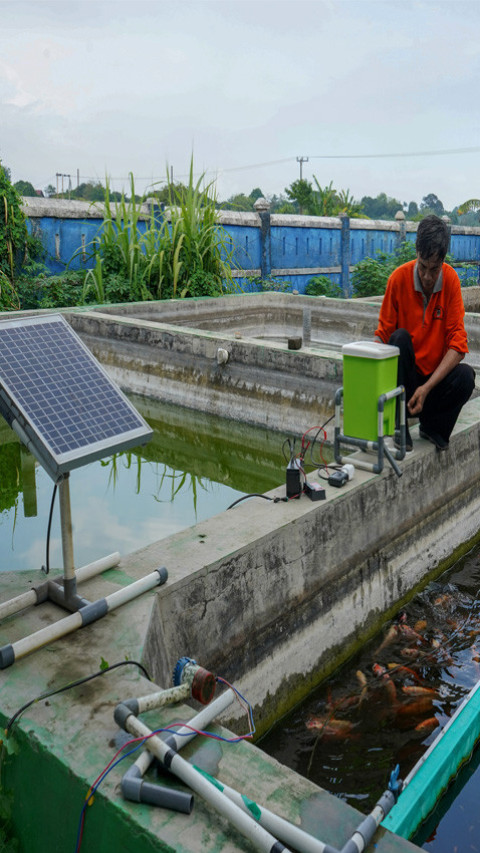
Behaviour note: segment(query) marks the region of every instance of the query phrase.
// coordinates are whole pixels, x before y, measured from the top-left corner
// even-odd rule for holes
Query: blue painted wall
[[[263,230],[258,215],[220,213],[220,223],[228,236],[227,249],[232,250],[232,266],[238,271],[236,279],[238,288],[253,289],[257,286],[248,280],[262,275],[291,283],[292,287],[302,293],[311,277],[325,274],[333,281],[341,285],[345,294],[350,295],[351,267],[367,257],[375,257],[377,252],[392,253],[403,237],[414,242],[416,224],[401,222],[370,222],[363,228],[361,220],[270,215],[262,211]],[[26,210],[29,228],[40,236],[47,252],[46,265],[51,273],[60,273],[68,267],[75,270],[87,269],[93,265],[90,254],[92,242],[102,227],[102,219],[93,217],[90,206],[79,203],[73,209],[71,203],[60,200],[42,200],[42,205],[26,201],[30,209]],[[480,228],[456,228],[451,238],[450,252],[457,261],[474,265],[469,274],[469,283],[477,282],[480,259]],[[146,222],[140,222],[140,228],[146,228]],[[85,208],[84,218],[78,215]]]

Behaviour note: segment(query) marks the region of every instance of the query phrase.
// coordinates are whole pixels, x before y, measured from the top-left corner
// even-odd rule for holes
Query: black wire
[[[46,574],[48,574],[50,570],[49,560],[50,538],[51,527],[52,521],[53,511],[55,499],[57,488],[57,483],[55,483],[52,495],[48,524],[47,530],[46,551],[46,565],[41,567],[41,570]]]
[[[15,712],[8,722],[5,729],[7,735],[9,730],[22,713],[32,705],[46,698],[63,693],[70,689],[85,683],[105,674],[119,667],[129,665],[134,665],[138,667],[149,681],[153,681],[148,672],[142,664],[132,659],[127,661],[122,661],[107,667],[95,673],[70,683],[60,688],[46,692],[28,702]]]
[[[318,430],[310,446],[310,454],[311,464],[315,466],[319,465],[324,463],[318,463],[313,460],[313,449],[319,435],[335,416],[334,414],[328,418]]]
[[[249,498],[253,497],[257,497],[262,498],[266,500],[275,502],[276,503],[285,499],[277,497],[273,498],[259,493],[248,494],[243,496],[239,498],[230,505],[227,509],[227,511],[242,501]]]

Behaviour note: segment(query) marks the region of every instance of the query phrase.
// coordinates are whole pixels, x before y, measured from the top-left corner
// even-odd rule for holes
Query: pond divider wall
[[[213,671],[224,671],[231,680],[240,678],[254,698],[259,730],[264,730],[365,641],[418,587],[447,566],[450,559],[476,540],[479,528],[479,400],[474,399],[465,406],[447,453],[441,455],[418,437],[418,427],[412,428],[416,450],[401,463],[401,479],[388,467],[380,477],[357,471],[354,480],[341,490],[327,486],[327,501],[312,504],[306,497],[286,504],[249,501],[180,535],[177,543],[198,541],[201,563],[194,572],[184,561],[177,584],[175,566],[169,566],[170,582],[158,593],[145,647],[148,660],[162,683],[185,648]],[[263,331],[261,305],[277,332],[289,333],[294,322],[300,322],[303,304],[312,302],[312,338],[336,334],[327,327],[339,324],[338,301],[284,296],[278,300],[276,317],[272,293],[265,300],[253,295],[219,300],[196,300],[181,316],[191,327],[173,325],[178,305],[136,306],[143,319],[139,320],[130,306],[125,313],[79,312],[69,315],[70,322],[123,387],[171,401],[172,387],[181,388],[185,404],[232,418],[253,418],[256,423],[298,434],[332,412],[334,389],[341,385],[341,353],[310,349],[290,352],[284,343],[270,344],[221,332],[218,312],[223,304],[223,324],[229,326],[229,309],[234,316],[234,325],[253,334]],[[376,306],[354,304],[345,318],[344,335],[366,334],[376,320]],[[279,488],[269,495],[284,496],[285,468],[279,452]],[[218,346],[230,352],[229,362],[220,366],[215,362]],[[199,320],[216,332],[193,328]]]

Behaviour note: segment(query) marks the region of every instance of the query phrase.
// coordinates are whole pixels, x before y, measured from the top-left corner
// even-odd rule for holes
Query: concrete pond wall
[[[199,573],[182,569],[181,577],[158,594],[145,649],[159,679],[165,680],[176,658],[187,645],[213,669],[246,681],[255,700],[257,728],[264,731],[367,638],[408,596],[478,537],[477,504],[480,400],[474,399],[464,409],[448,453],[440,456],[423,440],[415,441],[415,452],[403,462],[401,479],[389,468],[380,477],[359,472],[346,489],[327,488],[327,501],[312,504],[309,500],[253,506],[251,501],[209,522],[204,534],[196,530],[179,535],[179,542],[202,542]],[[378,312],[376,304],[320,299],[283,294],[262,294],[218,299],[190,300],[187,307],[177,302],[124,306],[120,315],[116,307],[69,314],[69,321],[121,386],[152,396],[298,435],[332,415],[335,390],[342,385],[341,343],[372,337]],[[288,350],[288,337],[304,332],[309,329],[309,346]],[[469,314],[469,335],[476,344],[477,315]],[[279,470],[279,488],[272,496],[284,496],[285,470]],[[228,362],[218,364],[218,350],[228,351]],[[477,350],[468,356],[476,364]]]
[[[412,429],[415,450],[401,464],[401,478],[387,465],[380,476],[357,470],[354,479],[341,489],[326,486],[326,500],[312,503],[306,496],[286,503],[252,498],[227,511],[152,545],[123,556],[118,568],[85,585],[85,597],[94,599],[163,565],[169,572],[168,583],[96,623],[20,661],[1,674],[3,721],[27,700],[98,665],[100,660],[141,659],[160,686],[169,687],[174,663],[185,654],[239,687],[252,704],[258,735],[264,732],[372,635],[417,591],[479,541],[480,398],[475,397],[464,407],[447,452],[439,454]],[[372,303],[349,303],[290,295],[266,294],[222,299],[67,311],[64,315],[123,389],[297,435],[333,413],[333,394],[342,382],[341,343],[371,337],[379,307]],[[117,740],[111,714],[120,697],[145,694],[143,679],[128,677],[127,682],[97,685],[44,702],[27,712],[18,727],[23,766],[10,759],[10,783],[16,791],[42,752],[82,789],[112,757]],[[241,783],[252,784],[259,801],[274,797],[279,784],[290,794],[290,804],[276,804],[282,813],[310,828],[307,805],[315,794],[311,786],[264,756],[262,769],[252,770],[258,752],[250,745]],[[173,839],[185,831],[184,816],[167,817],[120,802],[114,777],[105,784],[105,808],[126,824],[127,838],[136,835],[129,822],[139,820],[147,841],[124,848],[141,853],[153,848],[152,831],[164,850],[177,849]],[[249,850],[235,834],[214,842],[216,819],[205,809],[194,831],[182,836],[182,850]],[[25,615],[25,621],[10,618],[0,625],[0,642],[8,642],[60,617],[54,605],[46,604]],[[360,815],[336,800],[333,819],[327,818],[331,799],[323,792],[321,839],[341,847],[337,827],[354,827]],[[12,813],[17,828],[32,815],[40,817],[44,803],[32,790],[32,805],[17,798]],[[61,838],[70,838],[71,827],[63,813],[58,817],[59,783],[41,820],[63,826]],[[2,576],[2,601],[31,586],[32,577]],[[219,772],[228,784],[235,778],[237,760],[225,748]],[[221,720],[231,731],[241,731],[245,723],[239,708],[226,712]],[[376,850],[415,849],[381,831]],[[97,847],[95,832],[106,838],[97,818],[90,820],[90,849],[114,850],[105,840]],[[288,338],[310,329],[310,343],[299,350],[288,350]],[[267,495],[273,499],[285,496],[285,471],[279,468],[279,486]],[[474,342],[479,317],[469,316]],[[227,350],[228,360],[219,364],[218,350]],[[68,787],[68,809],[75,799]],[[476,364],[475,345],[469,358]]]

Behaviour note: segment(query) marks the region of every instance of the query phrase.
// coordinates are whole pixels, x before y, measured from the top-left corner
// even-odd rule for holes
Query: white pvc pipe
[[[73,632],[82,626],[82,618],[79,611],[78,611],[30,635],[11,644],[14,654],[14,659],[17,660],[53,641]]]
[[[168,705],[183,701],[189,698],[191,694],[191,685],[187,683],[179,685],[136,699],[138,706],[138,714]]]
[[[232,690],[229,689],[214,700],[191,719],[188,724],[169,732],[169,743],[174,738],[177,746],[173,747],[178,751],[197,736],[197,732],[191,729],[202,729],[207,726],[234,701],[235,696]],[[144,750],[134,763],[143,777],[153,759],[154,755],[147,750]],[[167,689],[164,693],[171,693]]]
[[[37,601],[37,597],[34,590],[30,590],[15,597],[6,602],[0,604],[0,620],[10,615],[28,607],[28,606],[35,605]]]
[[[108,610],[110,611],[119,607],[142,594],[142,593],[150,590],[159,584],[160,577],[158,572],[154,571],[148,575],[116,591],[105,597],[108,606]]]
[[[327,846],[321,841],[308,834],[300,828],[258,804],[258,823],[282,841],[301,853],[325,853]],[[219,783],[225,795],[240,808],[248,814],[252,805],[250,800],[246,801],[243,795],[223,783]]]
[[[120,562],[121,556],[119,552],[115,552],[76,570],[76,578],[79,583],[88,579],[116,566]],[[0,620],[21,610],[37,604],[37,596],[34,588],[28,591],[0,604]]]
[[[11,646],[16,660],[53,641],[75,631],[83,625],[82,610],[80,610],[10,645]],[[161,579],[159,573],[156,571],[105,597],[108,612],[135,598],[158,585]]]
[[[247,838],[251,841],[255,849],[269,853],[276,844],[276,851],[284,850],[288,853],[288,850],[278,843],[277,839],[264,829],[251,817],[230,800],[211,782],[157,736],[151,736],[151,730],[132,714],[127,717],[124,725],[125,729],[137,737],[149,736],[145,745],[162,763],[167,755],[166,767],[179,778],[221,814]]]
[[[71,515],[69,480],[69,473],[67,473],[59,484],[59,499],[61,523],[61,530],[62,548],[64,571],[64,579],[75,581],[75,574],[73,544],[73,533]]]
[[[120,563],[121,556],[119,552],[114,552],[98,560],[81,567],[76,570],[76,575],[78,583],[88,580],[88,579],[116,566]]]

